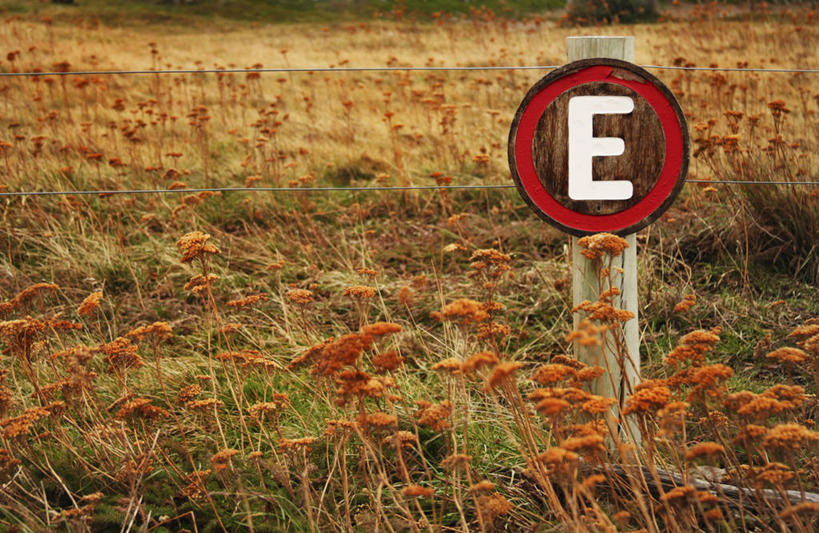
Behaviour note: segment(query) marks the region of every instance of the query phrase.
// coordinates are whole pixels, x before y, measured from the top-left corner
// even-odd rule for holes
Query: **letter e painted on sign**
[[[624,154],[625,146],[623,139],[616,137],[593,137],[593,115],[598,114],[627,114],[633,112],[634,104],[632,98],[625,96],[576,96],[569,99],[568,106],[568,195],[573,200],[627,200],[633,196],[633,183],[626,180],[602,181],[593,181],[592,160],[593,156],[617,156]]]

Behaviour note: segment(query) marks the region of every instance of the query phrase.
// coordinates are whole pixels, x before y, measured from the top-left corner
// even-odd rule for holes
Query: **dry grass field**
[[[46,75],[0,77],[0,192],[162,189],[184,193],[0,196],[0,531],[813,531],[819,516],[817,389],[819,381],[819,187],[688,183],[672,209],[638,236],[643,381],[623,409],[643,441],[639,449],[608,429],[611,401],[588,392],[588,383],[606,376],[570,357],[573,338],[592,345],[618,337],[624,316],[602,298],[593,327],[572,333],[567,237],[536,219],[513,189],[298,192],[298,188],[509,184],[506,141],[513,114],[529,86],[549,70],[507,70]],[[800,6],[753,12],[711,4],[668,12],[655,24],[568,28],[559,12],[509,19],[489,9],[422,17],[393,12],[352,22],[277,24],[189,16],[177,19],[95,17],[93,11],[41,4],[38,10],[7,11],[0,22],[0,73],[126,70],[558,65],[565,62],[565,36],[587,34],[635,36],[637,64],[737,67],[818,67],[819,13]],[[651,69],[675,92],[688,118],[693,144],[689,178],[701,180],[819,181],[819,74]],[[602,236],[585,243],[604,260],[623,251],[621,239]],[[293,192],[191,192],[185,188],[287,187]]]

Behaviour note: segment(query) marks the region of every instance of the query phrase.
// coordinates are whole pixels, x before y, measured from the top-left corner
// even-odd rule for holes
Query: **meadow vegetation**
[[[159,189],[176,193],[0,196],[0,530],[266,531],[563,531],[812,531],[819,516],[817,385],[819,381],[819,187],[690,183],[664,217],[638,235],[643,381],[620,410],[588,388],[607,373],[571,358],[572,343],[617,344],[627,313],[611,307],[611,292],[583,307],[593,321],[573,332],[567,238],[535,217],[512,189],[310,192],[309,187],[507,184],[506,138],[513,113],[529,86],[548,70],[398,71],[380,72],[201,73],[124,75],[76,74],[0,78],[0,192]],[[36,12],[6,13],[0,25],[1,72],[75,72],[84,70],[279,67],[554,65],[565,63],[565,36],[582,34],[558,14],[509,17],[491,8],[413,18],[399,12],[358,22],[273,24],[195,18],[190,25],[119,24],[43,4]],[[694,151],[689,178],[700,180],[817,181],[817,74],[662,70],[651,70],[676,93],[688,118]],[[637,64],[692,66],[816,67],[817,13],[801,7],[748,13],[710,3],[664,14],[658,24],[605,26],[593,33],[635,36]],[[603,262],[622,252],[623,240],[603,234],[583,241],[587,253]],[[287,187],[287,192],[193,192],[209,187]]]

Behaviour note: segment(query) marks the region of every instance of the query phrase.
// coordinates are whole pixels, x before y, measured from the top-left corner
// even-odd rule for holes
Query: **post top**
[[[617,59],[634,62],[634,36],[571,36],[566,38],[567,52],[568,59],[570,62],[582,59],[601,57]]]

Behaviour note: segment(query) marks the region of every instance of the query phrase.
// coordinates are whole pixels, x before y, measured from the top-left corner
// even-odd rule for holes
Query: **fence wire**
[[[563,65],[505,66],[486,66],[429,66],[389,67],[292,67],[270,68],[241,68],[177,69],[105,70],[67,71],[33,72],[0,72],[0,77],[82,76],[135,75],[229,74],[268,73],[344,73],[365,72],[460,71],[498,71],[521,70],[553,70]],[[639,65],[643,68],[660,70],[714,71],[735,72],[783,73],[818,74],[819,69],[801,68],[708,67],[661,65]]]
[[[176,69],[157,70],[153,69],[133,70],[58,71],[44,72],[0,72],[0,77],[75,76],[201,74],[298,73],[326,72],[340,73],[363,72],[450,71],[549,70],[558,68],[562,65],[508,66],[480,66],[366,67],[315,67]],[[67,191],[0,191],[0,197],[38,196],[99,195],[190,194],[204,192],[338,192],[436,190],[501,189],[515,188],[512,184],[498,184],[494,185],[402,186],[322,187],[225,187],[170,189],[79,190]],[[707,67],[660,65],[641,65],[645,69],[669,70],[817,74],[819,69],[797,68],[757,68]],[[708,180],[688,179],[687,183],[743,185],[775,185],[794,186],[801,185],[814,186],[819,185],[819,181],[760,181],[738,180]]]
[[[164,189],[121,189],[99,190],[39,191],[6,191],[0,192],[0,197],[97,195],[101,196],[118,195],[175,194],[190,194],[206,192],[290,192],[294,193],[321,192],[357,192],[380,191],[477,190],[512,189],[517,186],[513,184],[488,184],[484,185],[429,185],[407,186],[369,186],[347,187],[219,187]],[[765,181],[688,179],[685,183],[707,184],[750,185],[819,186],[819,181]]]

